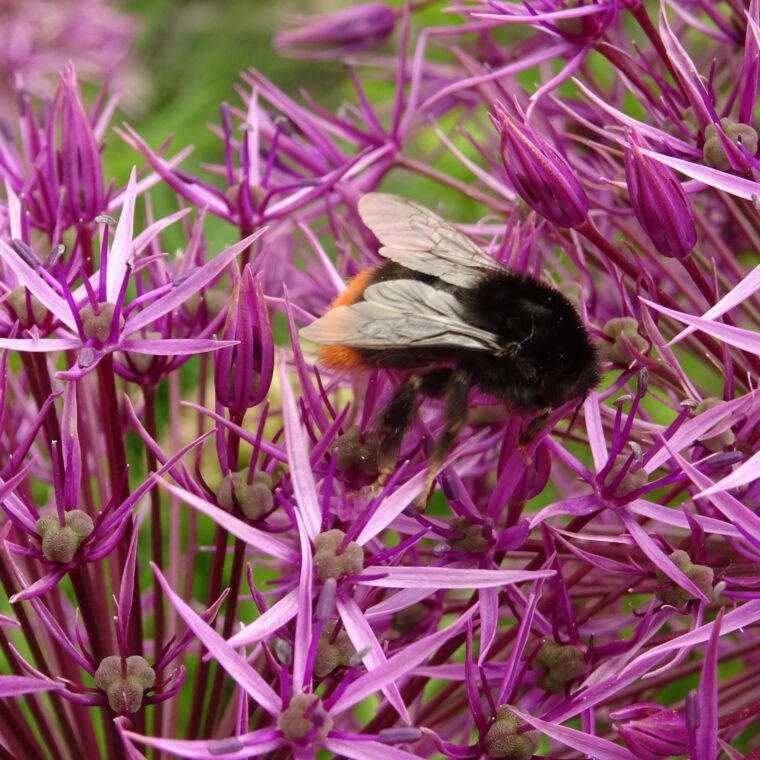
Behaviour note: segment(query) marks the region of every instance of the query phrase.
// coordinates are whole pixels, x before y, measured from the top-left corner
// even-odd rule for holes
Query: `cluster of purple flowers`
[[[192,176],[182,168],[189,151],[150,145],[127,124],[113,131],[135,149],[136,168],[123,188],[105,178],[101,153],[115,105],[105,94],[87,107],[72,67],[65,68],[51,102],[40,110],[24,95],[15,135],[0,134],[0,428],[1,584],[9,603],[0,616],[0,758],[115,758],[472,758],[591,757],[606,760],[760,757],[760,484],[759,318],[760,166],[754,119],[760,61],[760,1],[663,0],[661,5],[631,0],[482,0],[456,5],[445,15],[426,1],[397,10],[374,2],[306,24],[277,38],[280,51],[319,59],[353,55],[346,74],[355,94],[333,114],[305,94],[299,103],[255,70],[242,74],[241,104],[221,104],[219,162]],[[473,392],[467,426],[427,494],[428,456],[445,422],[435,401],[422,404],[391,476],[378,480],[376,418],[403,375],[383,370],[335,373],[316,365],[314,346],[300,344],[297,330],[323,312],[356,273],[378,261],[377,242],[358,218],[357,202],[366,191],[407,188],[431,208],[460,195],[470,215],[461,229],[510,269],[550,281],[573,301],[599,348],[605,380],[582,401],[553,411],[543,429],[523,444],[531,419]],[[160,183],[176,194],[178,212],[155,219],[149,194]],[[227,247],[214,248],[203,231],[209,214],[223,221]]]

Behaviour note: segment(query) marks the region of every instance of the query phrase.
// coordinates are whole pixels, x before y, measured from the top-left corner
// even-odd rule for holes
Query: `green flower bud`
[[[136,713],[140,709],[145,691],[154,686],[156,678],[155,672],[143,657],[134,655],[127,657],[125,662],[121,657],[115,655],[104,658],[100,663],[94,677],[96,686],[106,693],[110,708],[117,713]]]
[[[710,567],[694,564],[688,554],[682,550],[676,550],[669,556],[673,562],[708,598],[712,596],[714,577],[714,571]],[[696,598],[686,590],[677,585],[658,568],[656,574],[658,585],[655,594],[656,598],[664,603],[680,609],[684,607],[688,602]]]
[[[646,472],[642,467],[637,469],[634,462],[629,467],[625,474],[616,485],[612,496],[619,498],[623,498],[631,493],[644,486],[648,480],[648,476]],[[617,480],[618,476],[628,459],[628,456],[620,453],[605,479],[605,484],[609,487]]]
[[[353,541],[349,541],[341,553],[337,553],[338,548],[343,541],[346,535],[342,530],[333,529],[316,536],[314,540],[315,549],[314,560],[320,580],[324,581],[331,577],[337,580],[346,576],[360,573],[364,565],[364,552],[361,546]]]
[[[528,724],[513,713],[510,705],[502,705],[496,709],[496,720],[489,728],[484,741],[486,751],[490,758],[507,758],[511,760],[527,760],[536,752],[540,735],[534,730],[517,733],[520,729]]]
[[[334,636],[337,625],[336,620],[328,620],[324,622],[318,643],[314,666],[314,674],[318,677],[324,677],[340,666],[348,666],[356,651],[345,630],[343,628]]]
[[[561,645],[550,639],[545,641],[535,660],[536,664],[547,671],[538,678],[538,686],[551,693],[563,693],[569,683],[581,676],[587,667],[585,657],[580,647],[573,645]]]
[[[248,473],[246,469],[238,472],[231,473],[224,477],[217,488],[216,495],[219,506],[231,512],[236,502],[243,514],[251,521],[258,520],[267,515],[273,509],[272,483],[271,478],[266,472],[258,471],[254,472],[252,484],[247,482]]]
[[[705,142],[703,148],[703,158],[707,165],[722,171],[731,171],[731,164],[719,136],[718,130],[715,124],[709,124],[705,130]],[[749,125],[734,121],[729,118],[722,118],[720,122],[727,136],[731,142],[738,144],[739,142],[753,155],[757,152],[758,144],[758,135],[756,130]]]
[[[92,304],[88,303],[81,309],[80,314],[84,334],[87,338],[94,339],[101,343],[106,342],[111,334],[115,309],[115,304],[107,302],[97,304],[98,309],[97,314]],[[123,317],[120,317],[120,323],[123,324]]]
[[[23,286],[17,286],[7,295],[6,302],[12,309],[22,328],[28,328],[34,325],[38,325],[43,323],[47,317],[48,312],[45,306],[33,295],[29,293],[29,305],[31,309],[27,309],[27,289]]]
[[[637,352],[642,353],[648,348],[648,341],[638,333],[638,323],[633,317],[621,317],[609,320],[605,325],[603,332],[612,339],[612,343],[604,343],[604,351],[608,359],[613,362],[628,366],[636,358],[626,343],[630,344]]]
[[[81,510],[70,510],[65,513],[63,526],[61,526],[57,515],[53,514],[47,515],[39,519],[36,524],[36,530],[42,541],[42,552],[49,561],[67,565],[73,558],[80,546],[92,532],[94,528],[93,522],[89,515]]]
[[[286,741],[297,742],[302,740],[311,733],[314,728],[318,727],[315,737],[315,741],[324,740],[332,728],[333,720],[329,713],[325,711],[319,698],[313,694],[298,694],[293,696],[287,708],[281,712],[277,720],[277,727],[282,733]]]

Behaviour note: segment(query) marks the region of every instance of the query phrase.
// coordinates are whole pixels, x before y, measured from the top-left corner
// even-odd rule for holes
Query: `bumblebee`
[[[444,400],[445,429],[435,443],[430,459],[431,481],[467,420],[468,396],[473,388],[523,413],[547,412],[571,400],[582,399],[599,383],[600,374],[597,352],[573,305],[555,288],[530,276],[509,271],[447,221],[420,204],[398,196],[372,192],[360,198],[358,209],[361,219],[382,245],[378,252],[386,261],[360,272],[320,318],[300,331],[301,336],[320,345],[320,364],[340,371],[379,368],[409,371],[409,375],[384,407],[377,423],[380,444],[378,462],[381,475],[394,470],[405,434],[412,424],[421,395]]]

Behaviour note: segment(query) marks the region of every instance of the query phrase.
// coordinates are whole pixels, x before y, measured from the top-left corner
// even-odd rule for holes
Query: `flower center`
[[[325,581],[331,578],[337,580],[349,575],[355,575],[362,571],[364,564],[364,552],[361,546],[353,541],[343,542],[347,535],[342,530],[333,529],[316,536],[314,540],[315,549],[314,560],[320,580]]]
[[[297,694],[290,701],[289,705],[278,717],[277,726],[286,740],[293,742],[300,742],[309,737],[313,740],[324,740],[331,729],[333,724],[333,720],[329,713],[325,711],[320,699],[315,694]]]

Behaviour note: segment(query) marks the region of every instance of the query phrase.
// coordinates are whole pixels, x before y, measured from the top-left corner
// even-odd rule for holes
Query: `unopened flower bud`
[[[605,356],[611,361],[628,366],[636,357],[632,349],[637,353],[642,353],[648,349],[648,341],[638,333],[638,323],[633,317],[620,317],[609,320],[603,328],[605,334],[612,339],[612,343],[604,343]]]
[[[713,591],[714,571],[709,567],[701,565],[693,564],[687,552],[679,549],[670,554],[670,559],[708,598],[712,596]],[[677,585],[658,568],[656,574],[658,585],[655,595],[658,600],[677,608],[683,608],[687,602],[695,598],[691,593]]]
[[[707,165],[722,171],[731,171],[732,167],[724,145],[720,138],[718,127],[714,124],[708,124],[705,130],[705,142],[703,148],[703,154],[704,160]],[[729,118],[722,118],[719,122],[729,141],[736,144],[741,143],[751,155],[756,154],[758,147],[758,135],[756,130],[749,125],[734,121]]]
[[[719,432],[712,432],[723,423],[718,423],[712,431],[708,431],[698,442],[711,452],[719,452],[731,446],[735,443],[735,435],[729,426]],[[720,398],[714,397],[707,397],[698,404],[694,410],[695,415],[701,414],[724,403]]]
[[[361,546],[353,541],[349,541],[340,553],[340,547],[344,540],[346,535],[342,530],[334,529],[317,535],[314,540],[315,553],[314,560],[320,580],[325,581],[330,578],[338,580],[345,576],[358,574],[362,571],[364,564],[364,552]]]
[[[506,758],[510,760],[528,760],[535,752],[538,746],[539,736],[536,730],[520,731],[527,723],[513,712],[511,706],[506,704],[498,707],[496,711],[496,720],[489,728],[484,741],[486,751],[490,758]]]
[[[249,408],[262,402],[266,397],[272,381],[274,362],[274,346],[269,316],[259,278],[254,275],[248,265],[237,282],[221,336],[225,340],[238,341],[235,345],[222,348],[214,354],[214,378],[217,401],[227,408],[242,414]]]
[[[678,179],[669,167],[643,153],[637,137],[633,136],[625,153],[626,182],[632,207],[637,219],[659,253],[669,257],[682,258],[688,256],[696,244],[697,232],[692,207]]]
[[[385,41],[393,32],[398,14],[388,5],[378,2],[371,2],[344,9],[328,14],[307,19],[300,29],[279,32],[275,37],[275,44],[279,50],[297,55],[301,53],[307,57],[312,49],[323,55],[329,51],[338,57],[374,47]]]
[[[586,221],[589,209],[589,201],[574,171],[547,140],[526,124],[513,117],[501,104],[496,104],[498,125],[501,136],[501,155],[504,166],[513,188],[531,208],[553,223],[561,227],[578,227]]]
[[[281,712],[277,720],[277,727],[282,733],[286,740],[292,742],[299,742],[308,736],[314,728],[318,728],[313,739],[319,741],[325,739],[332,728],[333,720],[329,713],[325,711],[321,701],[315,694],[297,694],[291,698],[287,708]]]
[[[100,663],[94,677],[96,686],[106,693],[110,708],[117,713],[136,713],[140,709],[145,691],[155,684],[156,674],[143,657],[134,655],[127,657],[125,662],[121,657],[115,655],[104,658]]]
[[[318,642],[314,665],[314,674],[318,677],[324,677],[340,666],[345,667],[349,665],[356,652],[355,648],[351,642],[344,628],[334,634],[338,623],[334,620],[328,620],[324,622]]]
[[[66,200],[71,218],[75,221],[90,221],[103,211],[105,205],[105,197],[100,149],[93,129],[93,122],[85,110],[73,65],[69,65],[61,75],[61,138],[60,161],[61,181],[66,190]]]
[[[65,513],[63,527],[59,521],[58,516],[54,514],[47,515],[39,519],[36,524],[36,530],[42,541],[42,552],[49,561],[64,564],[70,563],[78,549],[94,529],[93,521],[87,513],[81,510],[70,510]]]
[[[261,519],[271,512],[274,506],[271,477],[264,471],[254,471],[252,483],[248,483],[248,470],[244,470],[234,473],[230,473],[223,478],[216,490],[216,495],[219,506],[231,512],[236,504],[246,518],[252,521]]]
[[[611,713],[610,717],[615,721],[617,730],[627,745],[638,757],[667,758],[688,754],[689,733],[685,721],[684,712],[668,709],[654,704],[642,703],[632,705]]]

